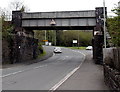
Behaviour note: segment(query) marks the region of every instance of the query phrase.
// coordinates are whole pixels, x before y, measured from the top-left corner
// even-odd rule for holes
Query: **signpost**
[[[45,41],[45,45],[48,45],[48,40],[43,40],[44,43]]]
[[[48,42],[48,40],[43,40],[43,42]]]
[[[76,44],[79,42],[77,40],[73,40],[73,48],[75,43]]]

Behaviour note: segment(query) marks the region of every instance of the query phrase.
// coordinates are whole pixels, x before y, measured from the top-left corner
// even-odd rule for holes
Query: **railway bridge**
[[[94,58],[96,63],[98,63],[102,62],[102,57],[103,39],[103,34],[104,36],[103,27],[104,23],[103,16],[103,11],[104,13],[103,7],[96,7],[95,10],[76,11],[68,11],[50,12],[27,12],[13,11],[12,18],[12,23],[13,23],[15,28],[14,31],[16,33],[20,34],[21,32],[30,33],[32,35],[34,34],[33,30],[93,30],[93,38],[92,42],[93,46],[93,58]],[[107,15],[107,10],[106,13]]]

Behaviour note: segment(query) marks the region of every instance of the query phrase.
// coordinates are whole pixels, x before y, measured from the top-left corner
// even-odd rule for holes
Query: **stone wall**
[[[109,49],[105,49],[103,50],[104,54],[104,77],[106,85],[107,85],[113,90],[115,91],[113,92],[119,92],[120,90],[120,48],[107,48]]]
[[[3,41],[2,48],[3,52],[2,50],[2,55],[3,61],[1,62],[6,63],[14,63],[23,62],[34,59],[35,58],[37,58],[38,53],[39,55],[38,46],[38,40],[33,38],[22,36],[15,35],[11,37],[13,38],[12,39],[11,43],[4,39]],[[13,45],[10,47],[9,44]]]
[[[106,85],[112,89],[113,90],[115,91],[113,92],[120,92],[120,72],[117,70],[113,68],[112,68],[108,65],[104,65],[104,77]]]
[[[10,56],[10,51],[9,44],[7,40],[8,39],[3,39],[2,42],[2,62],[5,61],[3,62],[9,63],[10,61],[10,57],[9,54]]]

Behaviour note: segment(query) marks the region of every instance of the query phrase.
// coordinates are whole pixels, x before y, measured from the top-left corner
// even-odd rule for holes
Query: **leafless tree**
[[[29,9],[25,4],[24,6],[24,2],[20,0],[14,0],[14,1],[10,3],[10,6],[11,10],[18,10],[25,11],[29,11]]]
[[[10,11],[5,8],[2,9],[0,6],[0,17],[4,19],[5,20],[10,20],[11,19],[11,15]]]
[[[23,2],[18,0],[14,0],[14,1],[10,3],[10,6],[11,10],[20,10],[22,8],[23,4]]]
[[[29,8],[25,5],[24,4],[21,0],[15,0],[13,1],[8,4],[9,8],[4,8],[0,7],[0,17],[3,18],[8,21],[11,20],[12,16],[12,11],[21,10],[19,11],[25,12],[29,11]]]

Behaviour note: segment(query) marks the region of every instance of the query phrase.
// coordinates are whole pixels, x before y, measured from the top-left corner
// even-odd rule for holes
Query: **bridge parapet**
[[[54,28],[52,27],[51,26],[51,21],[54,20],[55,22],[55,27],[69,27],[69,28],[66,29],[70,29],[70,27],[75,27],[76,27],[77,30],[79,26],[80,28],[81,26],[81,29],[86,29],[85,27],[93,27],[89,29],[93,29],[94,26],[96,26],[96,19],[95,10],[87,10],[85,11],[67,11],[51,12],[44,12],[28,13],[22,13],[22,27],[26,27],[29,28],[27,27],[46,29],[48,27]],[[83,26],[84,28],[82,28]]]
[[[23,13],[22,15],[22,19],[37,19],[35,18],[39,19],[37,18],[41,19],[40,18],[46,19],[44,18],[81,18],[79,17],[83,18],[87,18],[85,17],[90,18],[95,17],[95,10],[87,10],[89,11],[85,10],[87,11],[68,11],[54,12],[43,12],[29,13]]]

